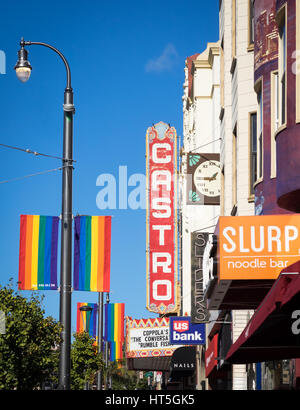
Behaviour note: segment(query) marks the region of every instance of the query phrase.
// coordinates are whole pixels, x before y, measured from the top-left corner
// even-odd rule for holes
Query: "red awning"
[[[283,270],[278,278],[260,305],[244,330],[237,340],[231,347],[227,355],[226,360],[231,363],[252,363],[273,360],[300,358],[300,320],[298,326],[299,331],[297,331],[296,317],[300,318],[300,260]],[[298,310],[299,316],[296,315]]]
[[[210,375],[213,370],[216,369],[218,362],[217,358],[218,354],[218,334],[216,334],[213,338],[209,344],[207,349],[205,353],[205,364],[206,378]]]

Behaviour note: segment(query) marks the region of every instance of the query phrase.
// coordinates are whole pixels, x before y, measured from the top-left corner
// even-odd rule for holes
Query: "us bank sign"
[[[205,324],[193,324],[190,317],[185,316],[183,317],[178,317],[174,316],[170,318],[170,343],[174,345],[176,344],[187,345],[203,345],[206,343],[205,328]]]

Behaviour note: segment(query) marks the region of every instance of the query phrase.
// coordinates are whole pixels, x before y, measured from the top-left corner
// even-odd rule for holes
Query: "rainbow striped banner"
[[[119,342],[113,341],[110,342],[110,353],[109,360],[112,362],[118,360],[123,359],[123,341],[117,341]]]
[[[110,265],[111,243],[111,216],[75,216],[75,223],[74,252],[74,271],[73,284],[74,290],[83,291],[110,292]]]
[[[57,290],[57,260],[58,238],[58,230],[59,218],[55,216],[21,215],[20,228],[19,263],[19,290]]]
[[[119,360],[123,358],[124,329],[124,321],[125,303],[116,303],[114,304],[105,304],[105,329],[104,340],[110,343],[110,361]]]
[[[124,342],[124,319],[125,303],[115,303],[113,304],[105,304],[105,333],[104,340],[107,341]]]
[[[92,338],[96,339],[97,320],[97,316],[98,306],[96,303],[77,303],[77,333],[87,331]],[[88,306],[92,307],[92,309],[91,313],[84,311],[80,311],[81,306]],[[88,329],[86,330],[86,325],[88,325]],[[87,324],[87,320],[89,323]],[[90,317],[87,316],[90,315]]]

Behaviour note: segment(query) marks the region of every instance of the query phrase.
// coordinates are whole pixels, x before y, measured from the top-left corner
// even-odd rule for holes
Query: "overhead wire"
[[[207,143],[195,148],[189,151],[192,152],[194,151],[202,148],[213,143],[214,142],[221,140],[223,138],[218,138],[216,139],[211,141]]]
[[[36,156],[42,156],[50,158],[57,159],[65,161],[66,160],[74,162],[77,162],[74,160],[68,160],[68,159],[57,156],[52,155],[43,153],[40,153],[27,148],[27,149],[14,146],[6,144],[0,143],[0,146],[11,149],[17,150],[25,153],[32,154]]]
[[[0,181],[0,184],[4,184],[6,183],[13,182],[24,179],[48,173],[61,170],[64,168],[68,167],[67,166],[64,166],[60,167],[43,171],[37,173],[26,175],[20,177],[12,178],[13,179],[4,180]]]

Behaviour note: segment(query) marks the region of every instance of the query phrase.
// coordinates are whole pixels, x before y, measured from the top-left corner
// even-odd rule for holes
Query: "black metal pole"
[[[109,375],[108,369],[109,355],[109,343],[106,339],[105,344],[105,360],[106,372],[105,389],[106,390],[108,389]],[[106,293],[106,304],[109,304],[110,300],[109,295],[109,293]],[[107,327],[107,324],[106,325]]]
[[[21,50],[18,63],[15,68],[19,65],[20,67],[26,65],[26,67],[32,69],[27,60],[27,53],[24,48],[25,46],[38,45],[46,47],[58,54],[64,63],[66,69],[67,81],[64,96],[64,103],[63,107],[64,111],[63,143],[62,196],[61,233],[61,267],[60,290],[60,322],[63,326],[62,335],[62,342],[60,348],[59,385],[59,389],[66,390],[70,390],[71,340],[71,289],[72,243],[72,184],[73,162],[73,116],[75,112],[73,101],[73,91],[71,85],[71,74],[69,65],[63,54],[56,48],[46,43],[26,41],[22,38],[20,42]]]
[[[98,353],[103,353],[103,292],[99,292],[98,297]],[[102,390],[102,386],[103,380],[102,382],[103,377],[102,370],[99,370],[97,380],[97,390]]]
[[[71,360],[70,356],[71,348],[71,301],[72,287],[71,277],[72,255],[72,183],[73,161],[73,116],[74,112],[73,101],[73,90],[66,88],[64,96],[64,121],[63,144],[63,164],[62,187],[62,200],[61,243],[61,270],[60,293],[60,321],[63,327],[62,334],[62,339],[60,357],[59,386],[61,390],[70,390],[70,374]]]

